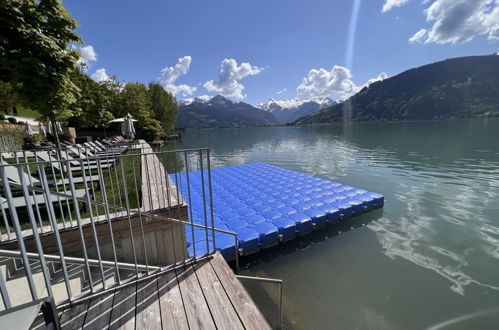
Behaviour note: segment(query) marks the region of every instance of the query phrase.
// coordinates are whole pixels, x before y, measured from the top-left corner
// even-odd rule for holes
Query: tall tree
[[[77,22],[71,18],[63,6],[61,0],[0,0],[0,73],[0,81],[9,82],[15,86],[19,86],[18,94],[27,105],[39,111],[45,116],[60,120],[65,120],[80,111],[76,108],[69,110],[70,105],[74,104],[79,91],[76,85],[71,81],[70,74],[77,69],[77,61],[81,54],[71,44],[82,42],[75,30]]]
[[[151,109],[153,113],[154,118],[158,120],[161,124],[165,132],[170,133],[173,128],[173,125],[179,113],[178,106],[176,102],[175,97],[164,89],[161,85],[157,83],[151,82],[148,87],[149,99]]]
[[[150,108],[150,104],[148,92],[146,86],[142,83],[137,82],[135,83],[128,83],[123,87],[120,113],[128,112],[135,118],[138,120],[138,127],[144,132],[146,139],[153,140],[159,137],[162,132],[162,128],[160,122],[153,117],[153,114]]]
[[[77,128],[105,128],[114,117],[111,112],[112,100],[113,100],[115,91],[108,88],[106,85],[98,83],[93,80],[81,71],[76,71],[71,76],[72,81],[77,85],[80,91],[80,94],[75,104],[72,105],[73,109],[81,109],[80,117],[72,117],[69,121],[70,125]]]
[[[5,113],[14,113],[15,105],[17,101],[17,96],[16,91],[14,87],[10,82],[6,82],[0,81],[0,112]]]

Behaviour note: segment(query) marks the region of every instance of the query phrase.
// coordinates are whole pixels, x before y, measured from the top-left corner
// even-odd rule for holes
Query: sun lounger
[[[63,153],[62,151],[61,156],[64,160],[69,160],[70,162],[72,171],[81,171],[82,169],[87,170],[96,170],[98,169],[97,160],[85,160],[85,158],[82,158],[83,168],[81,166],[80,160],[78,160],[70,156],[64,152]],[[106,169],[111,167],[114,165],[114,161],[112,160],[107,161],[105,158],[100,161],[100,165],[101,169]]]
[[[8,165],[3,167],[9,182],[17,184],[21,184],[21,178],[20,178],[18,169],[15,166],[9,165],[2,159],[0,159],[0,164],[3,165]],[[29,184],[30,183],[34,185],[35,184],[40,184],[39,180],[33,177],[31,177],[27,174],[23,172],[22,174],[23,176],[24,182]]]
[[[17,185],[22,185],[23,183],[29,186],[41,186],[41,181],[23,172],[22,173],[22,181],[16,166],[8,165],[3,167],[5,174],[9,183]],[[35,204],[39,205],[45,203],[44,195],[36,192],[31,192],[28,198],[28,202],[32,204],[31,205]],[[13,197],[13,203],[16,208],[26,206],[26,200],[23,195],[22,197]],[[58,195],[54,193],[51,195],[53,203],[54,202],[64,201],[72,197],[67,197]],[[85,197],[85,189],[76,189],[75,192],[76,197]],[[7,202],[5,198],[0,197],[0,202],[4,209],[9,207]],[[2,165],[8,164],[1,160],[0,159]]]
[[[40,193],[36,193],[33,199],[33,195],[31,193],[28,197],[28,202],[32,205],[36,205],[34,204],[41,205],[46,204],[45,195]],[[25,207],[27,206],[25,196],[15,197],[12,199],[15,208]],[[55,194],[51,194],[51,199],[52,203],[66,201],[72,201],[72,196],[62,196]],[[85,189],[79,189],[75,191],[75,196],[78,198],[83,198],[85,195]],[[5,210],[6,209],[10,208],[6,199],[0,196],[0,202]]]

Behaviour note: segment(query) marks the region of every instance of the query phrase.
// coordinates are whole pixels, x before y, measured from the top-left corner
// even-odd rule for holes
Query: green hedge
[[[8,151],[21,150],[23,145],[23,139],[24,131],[22,125],[17,128],[10,127],[0,126],[0,151]]]

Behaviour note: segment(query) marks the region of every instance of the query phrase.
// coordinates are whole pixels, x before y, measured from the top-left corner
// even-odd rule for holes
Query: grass
[[[39,112],[30,108],[25,107],[21,105],[17,105],[16,107],[18,116],[29,117],[36,119],[37,119],[42,116],[41,115]]]
[[[24,134],[23,127],[19,125],[18,128],[4,127],[0,126],[0,150],[17,150],[22,149]]]

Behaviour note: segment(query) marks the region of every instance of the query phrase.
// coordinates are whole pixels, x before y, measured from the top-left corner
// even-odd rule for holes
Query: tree
[[[23,102],[32,108],[36,109],[47,117],[64,121],[79,112],[79,108],[69,107],[76,102],[79,90],[71,80],[70,74],[77,69],[77,61],[81,55],[71,44],[82,43],[79,36],[75,31],[78,22],[71,18],[63,6],[61,0],[0,0],[0,73],[0,81],[8,82],[15,86],[19,86],[17,92]]]
[[[149,95],[146,86],[142,83],[137,82],[135,83],[127,83],[124,87],[122,93],[121,109],[119,111],[122,113],[126,112],[129,113],[138,120],[138,128],[143,131],[146,139],[153,140],[159,137],[162,132],[162,128],[160,122],[153,117],[153,114],[150,108]]]
[[[105,128],[114,117],[111,112],[112,100],[113,100],[115,91],[108,88],[106,85],[98,83],[91,79],[89,76],[78,70],[71,75],[71,79],[78,87],[80,91],[76,103],[72,105],[73,110],[77,109],[81,110],[79,117],[72,117],[69,121],[70,125],[77,128]]]
[[[150,105],[154,118],[160,122],[165,132],[169,133],[173,128],[174,123],[179,113],[178,106],[176,102],[175,97],[164,89],[160,84],[151,82],[148,87],[149,99]]]
[[[15,105],[17,101],[17,94],[15,89],[13,85],[9,82],[4,82],[0,81],[0,112],[5,113],[14,113]]]

